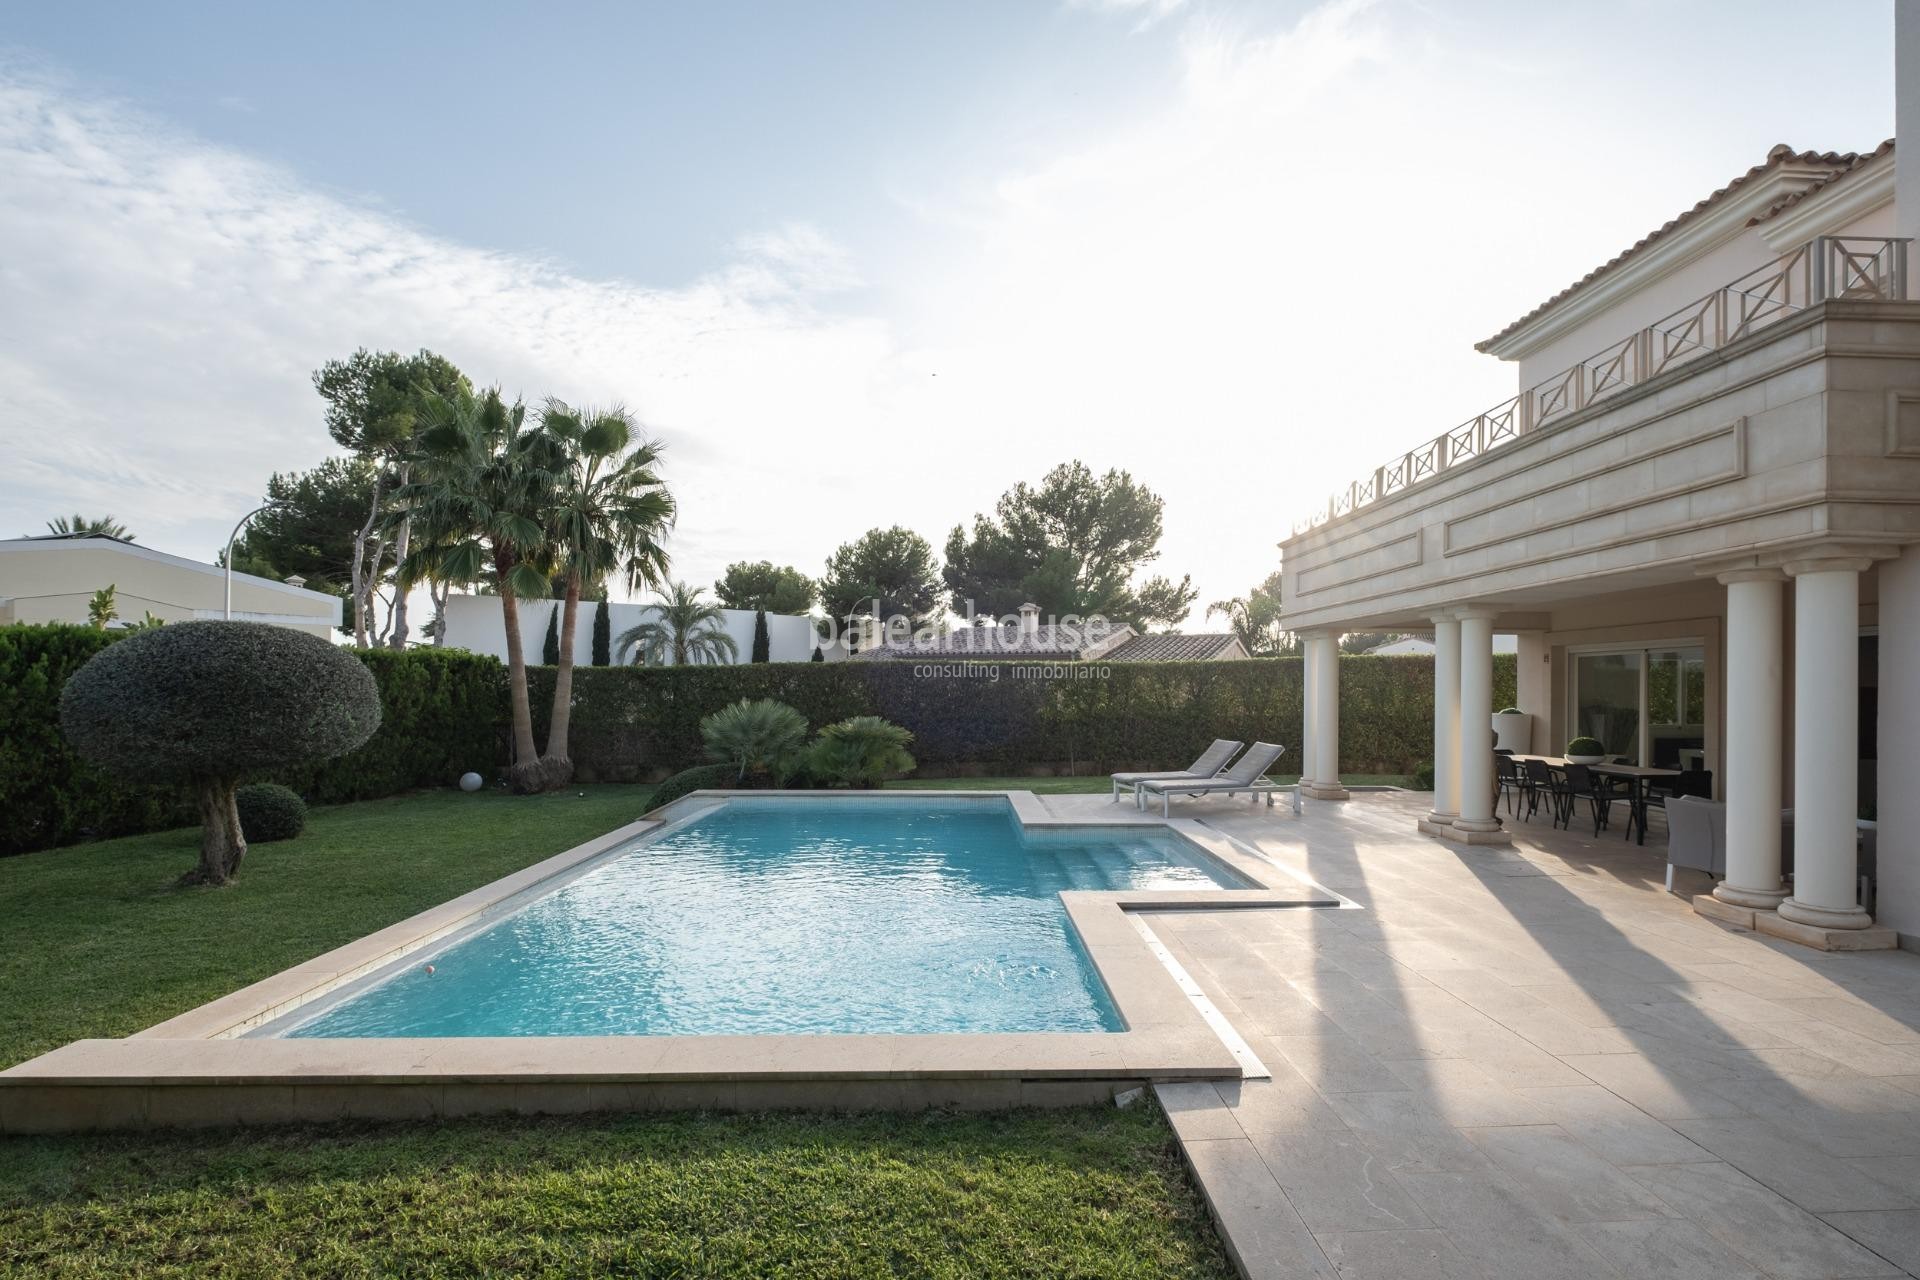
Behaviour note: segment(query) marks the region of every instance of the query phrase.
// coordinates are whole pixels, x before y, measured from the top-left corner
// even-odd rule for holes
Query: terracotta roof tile
[[[1476,350],[1485,352],[1562,302],[1718,204],[1756,178],[1773,169],[1788,163],[1829,168],[1829,173],[1817,181],[1814,189],[1892,150],[1891,139],[1870,153],[1797,152],[1785,143],[1771,148],[1764,163],[1754,166],[1673,219],[1652,231],[1633,245],[1545,301],[1492,336],[1474,345]],[[1808,193],[1803,192],[1787,197],[1753,221],[1762,221]]]
[[[1803,190],[1789,194],[1776,201],[1761,213],[1748,221],[1747,226],[1755,226],[1772,218],[1875,161],[1894,152],[1896,140],[1889,138],[1872,152],[1851,154],[1840,158],[1845,162],[1828,175],[1816,181]]]
[[[1101,661],[1127,662],[1202,661],[1218,659],[1228,650],[1237,646],[1237,638],[1230,633],[1203,633],[1199,634],[1158,634],[1138,636],[1101,656]]]

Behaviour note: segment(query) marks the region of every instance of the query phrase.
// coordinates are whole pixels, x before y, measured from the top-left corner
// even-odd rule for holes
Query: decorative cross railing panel
[[[1387,463],[1338,492],[1292,530],[1297,534],[1431,479],[1442,472],[1602,400],[1827,300],[1907,300],[1907,238],[1819,237],[1658,320],[1625,339]]]

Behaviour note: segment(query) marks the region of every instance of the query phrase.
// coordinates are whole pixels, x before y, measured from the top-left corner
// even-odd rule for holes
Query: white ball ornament
[[[483,780],[480,774],[476,772],[468,771],[460,777],[459,784],[462,790],[469,793],[476,792],[483,786]]]

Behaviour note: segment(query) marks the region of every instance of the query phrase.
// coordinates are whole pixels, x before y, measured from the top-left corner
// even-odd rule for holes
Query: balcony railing
[[[1295,535],[1429,480],[1450,468],[1590,406],[1626,388],[1641,384],[1702,354],[1723,348],[1762,328],[1827,300],[1907,300],[1906,238],[1820,237],[1675,311],[1613,345],[1388,462],[1331,495],[1326,504],[1292,527]]]

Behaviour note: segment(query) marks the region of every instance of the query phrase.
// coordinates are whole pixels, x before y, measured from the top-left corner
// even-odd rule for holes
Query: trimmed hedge
[[[1296,770],[1302,721],[1302,663],[1297,657],[1207,663],[972,664],[944,676],[918,676],[913,662],[786,663],[704,667],[623,667],[576,670],[571,755],[582,780],[642,780],[704,758],[700,719],[739,699],[773,698],[795,707],[815,729],[857,715],[878,715],[914,733],[914,754],[926,774],[1015,774],[1032,770],[1094,774],[1120,769],[1178,767],[1190,762],[1217,736],[1278,741],[1290,748],[1279,769]],[[1432,660],[1426,656],[1352,655],[1341,658],[1342,769],[1354,773],[1413,773],[1432,758]],[[553,672],[531,671],[537,738],[543,740]],[[1495,655],[1493,695],[1502,706],[1514,697],[1514,655]]]
[[[188,824],[197,818],[176,787],[126,783],[82,760],[67,742],[60,729],[59,698],[67,678],[118,635],[87,627],[53,624],[22,624],[0,627],[0,856],[73,842],[86,834],[113,836]]]
[[[0,856],[100,838],[192,824],[197,819],[181,787],[125,783],[81,760],[64,739],[59,726],[59,697],[66,680],[97,652],[126,634],[56,624],[0,626]],[[375,798],[419,786],[449,786],[468,768],[491,777],[504,759],[505,666],[493,658],[458,650],[349,651],[370,669],[380,690],[383,720],[375,735],[355,751],[307,771],[279,770],[274,776],[316,804]]]
[[[382,724],[371,739],[355,751],[317,767],[307,778],[285,779],[313,803],[328,804],[381,797],[412,788],[453,786],[467,770],[492,778],[505,761],[508,717],[506,668],[498,659],[465,651],[422,648],[403,651],[383,650],[351,651],[372,670],[381,695]]]

